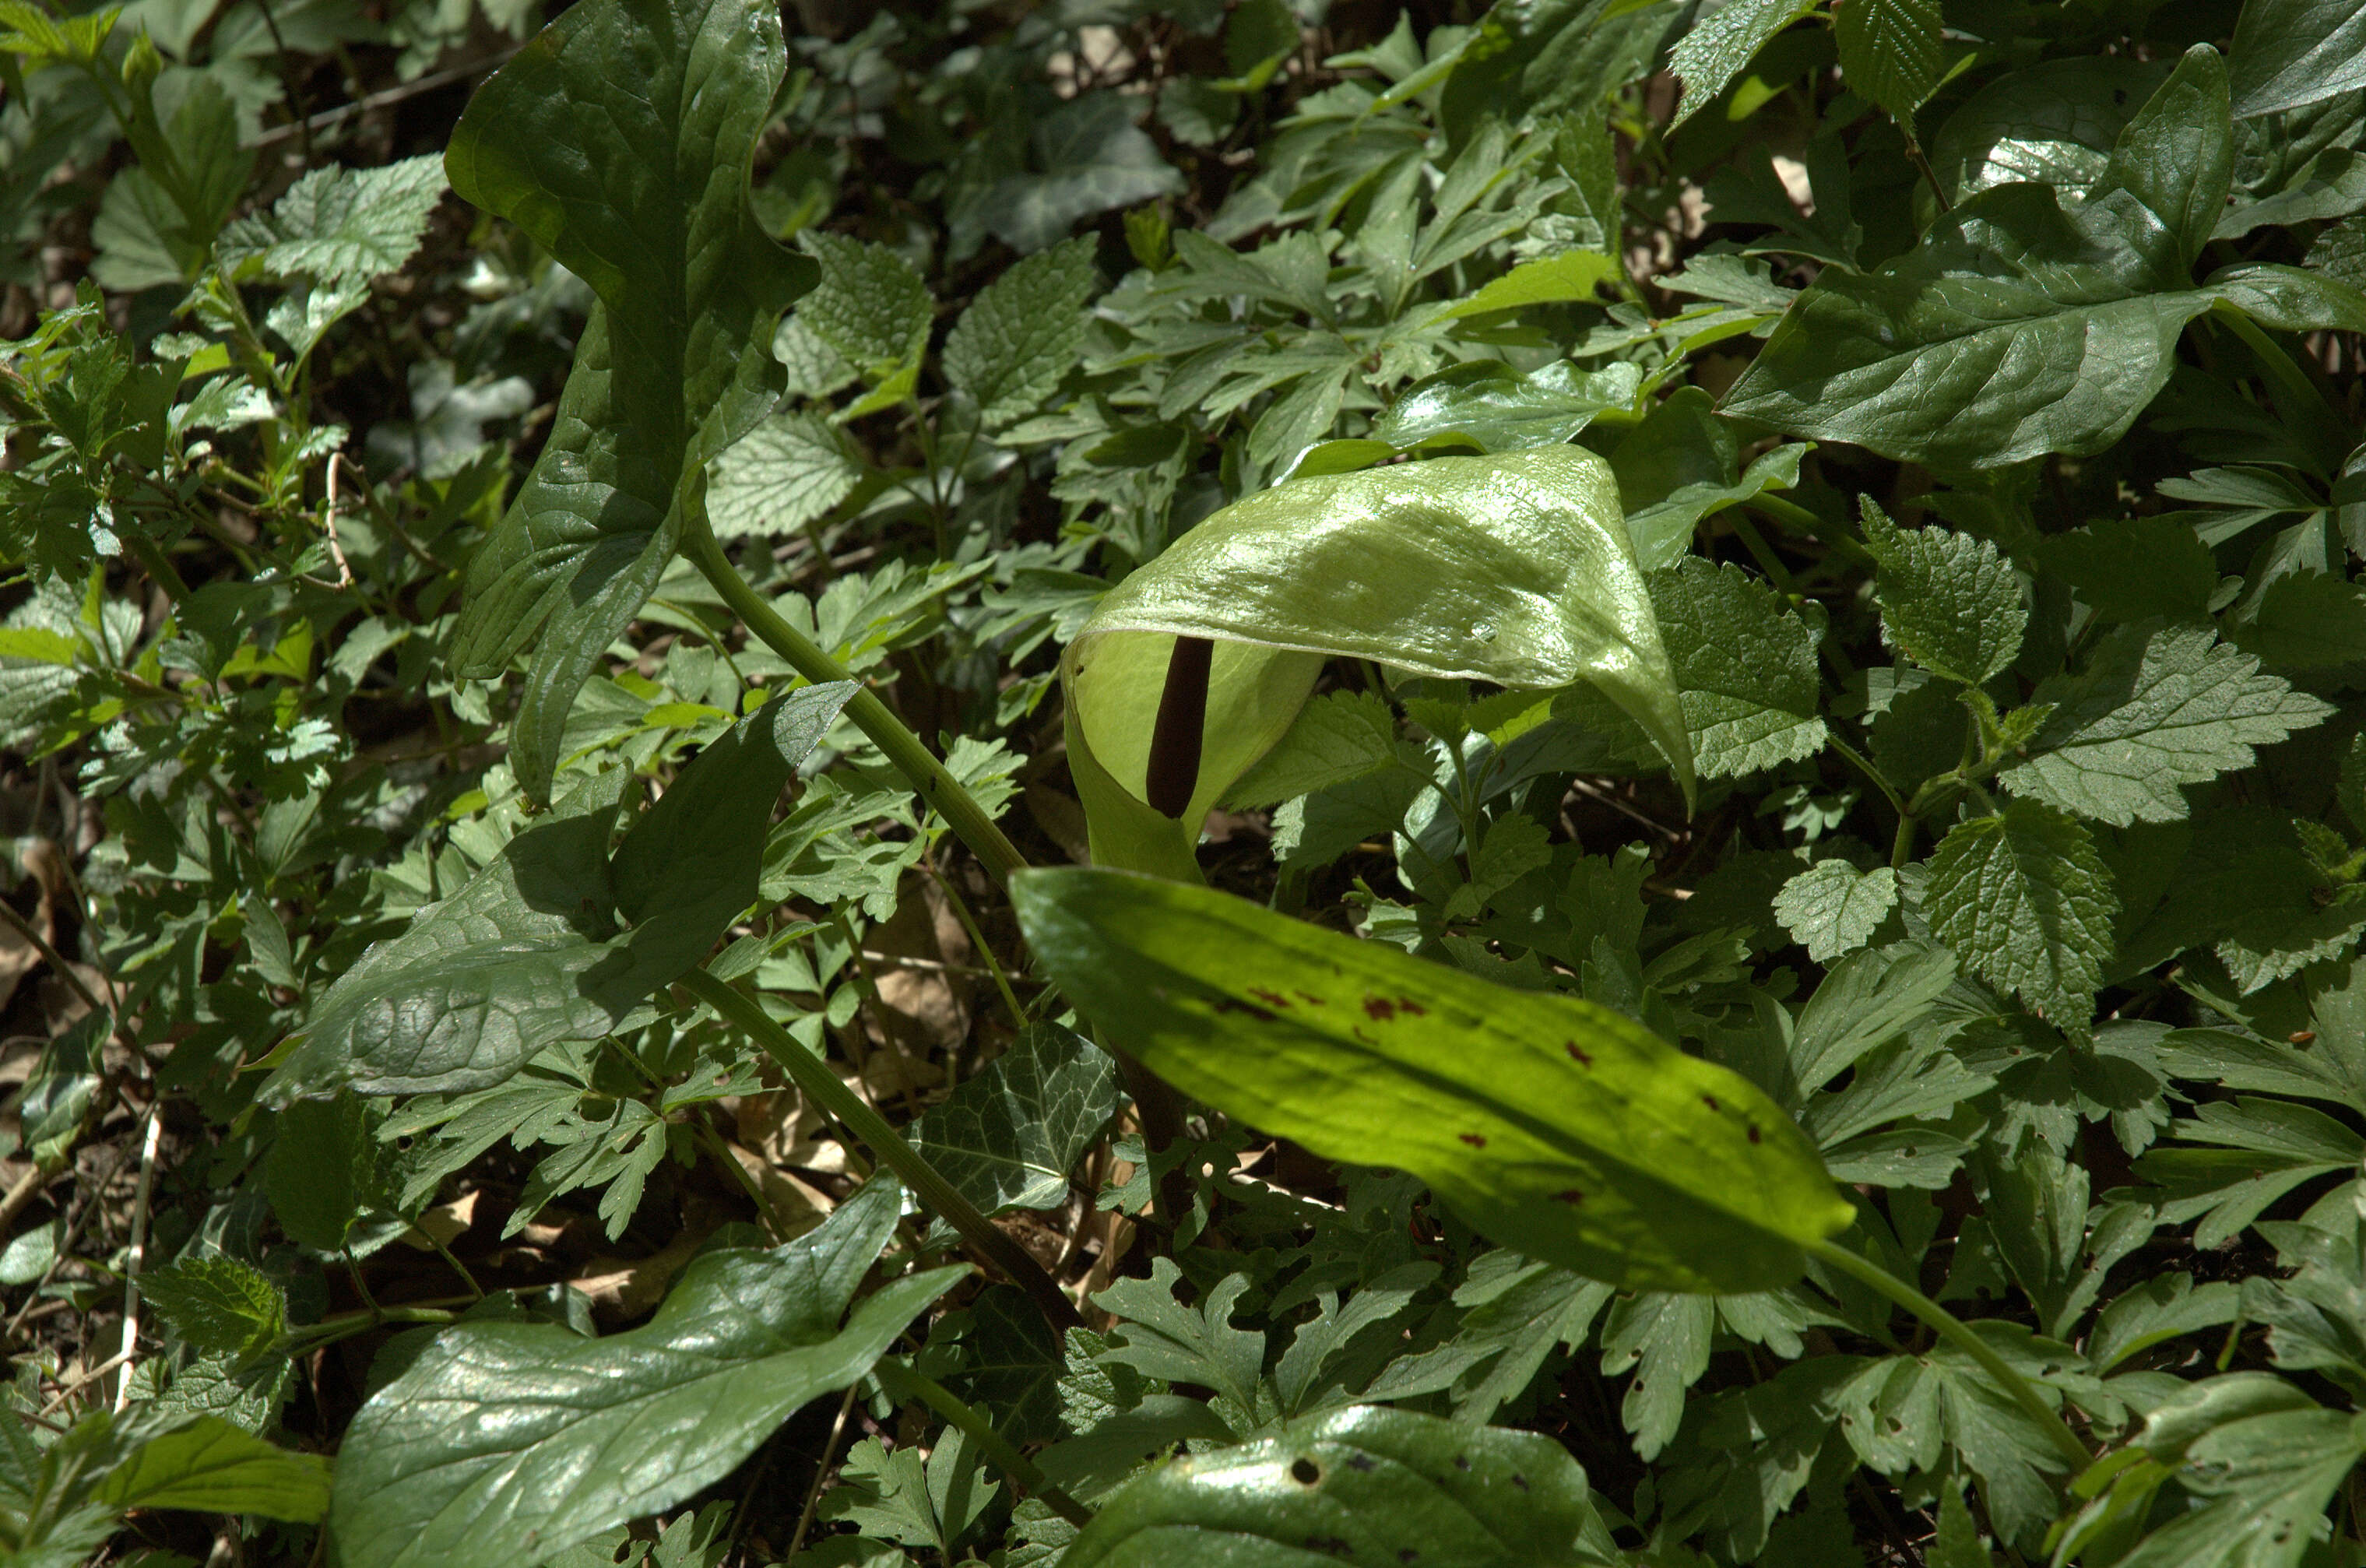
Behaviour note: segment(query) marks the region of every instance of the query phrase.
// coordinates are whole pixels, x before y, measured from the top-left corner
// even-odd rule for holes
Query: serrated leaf
[[[982,423],[992,430],[1033,412],[1079,359],[1090,315],[1086,308],[1098,280],[1094,240],[1080,237],[1020,261],[981,292],[956,323],[944,346],[943,366],[948,383],[976,400]]]
[[[1668,129],[1672,130],[1707,104],[1740,73],[1771,38],[1811,9],[1810,0],[1734,0],[1688,29],[1672,50],[1669,65],[1683,85],[1683,100]]]
[[[1515,991],[1408,955],[1386,942],[1345,939],[1208,889],[1103,870],[1025,872],[1012,885],[1022,924],[1043,968],[1119,1044],[1180,1088],[1254,1126],[1293,1138],[1327,1157],[1395,1166],[1419,1175],[1477,1229],[1531,1256],[1635,1288],[1736,1291],[1786,1284],[1799,1268],[1800,1250],[1849,1221],[1804,1141],[1764,1095],[1733,1074],[1686,1055],[1608,1010],[1544,993]]]
[[[867,1537],[876,1537],[950,1554],[994,1502],[1000,1484],[986,1476],[958,1429],[949,1428],[924,1460],[920,1449],[905,1444],[889,1452],[875,1437],[864,1438],[850,1450],[816,1516],[821,1519],[850,1521]]]
[[[707,500],[713,529],[718,538],[785,536],[828,514],[863,479],[863,467],[844,438],[824,417],[806,411],[774,414],[728,448],[715,463]]]
[[[179,1260],[140,1275],[140,1291],[180,1342],[201,1354],[212,1349],[233,1358],[250,1358],[267,1349],[289,1326],[287,1296],[264,1275],[230,1256],[217,1254]]]
[[[2075,814],[2122,826],[2137,821],[2170,821],[2188,815],[2181,788],[2252,764],[2255,747],[2275,743],[2333,715],[2332,706],[2259,671],[2256,658],[2217,643],[2207,626],[2183,626],[2151,631],[2136,626],[2117,631],[2100,647],[2087,671],[2050,677],[2036,688],[2032,701],[2054,705],[2054,713],[2030,742],[2031,758],[2003,772],[2002,782],[2016,794]]]
[[[925,347],[934,305],[925,284],[903,256],[883,245],[822,231],[809,231],[801,242],[819,266],[819,282],[796,305],[796,318],[876,386],[916,366]]]
[[[223,231],[219,259],[232,267],[254,259],[267,275],[285,278],[302,277],[325,286],[353,283],[400,271],[412,255],[446,186],[442,160],[429,153],[373,169],[321,168],[308,174],[277,200],[269,213],[241,220]]]
[[[769,413],[782,385],[782,368],[766,350],[781,311],[814,280],[813,265],[778,248],[747,209],[747,165],[786,66],[776,11],[754,0],[619,0],[568,9],[476,93],[446,148],[445,167],[457,192],[481,209],[514,221],[598,296],[544,449],[509,511],[471,560],[452,657],[456,673],[493,679],[531,639],[542,639],[512,731],[512,765],[530,798],[547,796],[574,696],[665,571],[707,464]],[[614,182],[590,177],[595,169],[641,171],[647,177]]]
[[[1699,773],[1708,778],[1749,773],[1814,754],[1825,743],[1825,723],[1818,712],[1820,693],[1813,634],[1772,589],[1729,564],[1717,565],[1696,557],[1649,579],[1656,616],[1662,626]]]
[[[1913,114],[1935,87],[1943,57],[1940,6],[1936,0],[1846,0],[1835,9],[1834,40],[1842,74],[1849,86],[1911,130]]]
[[[1897,528],[1868,497],[1865,503],[1865,543],[1878,563],[1874,596],[1881,609],[1884,638],[1925,669],[1967,686],[1979,686],[2010,666],[2020,648],[2027,615],[2018,578],[2011,566],[1989,541],[1930,525],[1911,532]]]
[[[1397,723],[1386,702],[1371,692],[1329,692],[1307,703],[1282,739],[1227,790],[1224,802],[1236,807],[1271,805],[1363,778],[1391,764],[1396,757]]]
[[[1029,138],[1036,170],[1003,176],[950,213],[953,254],[965,257],[989,231],[1022,254],[1037,252],[1064,239],[1076,221],[1095,214],[1178,194],[1186,187],[1181,175],[1161,158],[1155,142],[1136,126],[1144,100],[1130,93],[1103,90],[1082,93],[1032,122]]]
[[[1539,1434],[1468,1427],[1405,1411],[1359,1405],[1290,1425],[1265,1440],[1170,1461],[1130,1484],[1106,1503],[1061,1559],[1065,1568],[1107,1568],[1155,1560],[1165,1568],[1209,1568],[1250,1562],[1322,1561],[1365,1568],[1402,1568],[1403,1550],[1415,1550],[1425,1562],[1577,1568],[1580,1536],[1598,1532],[1583,1472],[1560,1444]]]
[[[1823,861],[1786,881],[1774,900],[1774,914],[1793,938],[1806,946],[1812,960],[1824,964],[1863,946],[1898,901],[1897,874],[1887,865],[1865,872],[1838,858]]]
[[[1112,1342],[1101,1358],[1132,1368],[1147,1376],[1204,1386],[1231,1404],[1237,1414],[1253,1413],[1268,1339],[1263,1332],[1237,1327],[1232,1322],[1233,1309],[1250,1282],[1244,1275],[1233,1274],[1217,1284],[1197,1308],[1177,1302],[1173,1289],[1182,1277],[1171,1258],[1155,1258],[1148,1280],[1119,1280],[1095,1296],[1095,1303],[1121,1320],[1112,1329]]]
[[[451,1327],[353,1417],[341,1450],[331,1523],[350,1568],[511,1568],[692,1496],[736,1468],[778,1424],[807,1401],[859,1379],[920,1311],[967,1271],[943,1268],[894,1280],[846,1314],[853,1292],[894,1228],[900,1193],[889,1181],[871,1180],[819,1229],[772,1251],[722,1249],[693,1260],[646,1326],[591,1341],[553,1324],[476,1323]]]
[[[381,1172],[386,1153],[374,1134],[384,1116],[357,1095],[329,1100],[299,1100],[279,1113],[273,1144],[260,1172],[261,1187],[287,1236],[304,1247],[332,1255],[344,1247],[351,1225],[371,1208],[385,1205],[389,1197]]]
[[[1977,973],[2000,988],[2011,990],[2076,1040],[2090,1034],[2093,994],[2101,985],[2101,964],[2111,954],[2118,898],[2090,835],[2079,822],[2035,800],[2015,799],[1996,815],[1977,818],[1953,828],[1932,856],[1921,903],[1932,931]]]
[[[907,1136],[933,1166],[983,1213],[992,1215],[1018,1209],[1050,1210],[1068,1201],[1070,1171],[1079,1156],[1098,1137],[1121,1105],[1111,1058],[1086,1039],[1055,1024],[1039,1023],[1025,1029],[1007,1051],[907,1129]]]

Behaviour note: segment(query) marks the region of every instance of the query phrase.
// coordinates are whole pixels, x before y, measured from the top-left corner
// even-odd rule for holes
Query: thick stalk
[[[1987,1341],[1937,1303],[1873,1262],[1828,1239],[1808,1247],[1810,1255],[1904,1308],[1975,1360],[2016,1404],[2038,1424],[2069,1464],[2074,1477],[2093,1462],[2093,1455],[2025,1377],[2015,1371]]]
[[[896,1397],[918,1399],[965,1436],[986,1459],[1031,1494],[1079,1528],[1091,1522],[1092,1513],[1050,1480],[992,1426],[990,1419],[936,1382],[893,1359],[883,1359],[873,1366],[874,1374]]]
[[[1027,863],[992,818],[913,732],[865,684],[843,710],[973,852],[999,883]],[[701,506],[692,506],[684,526],[683,549],[748,629],[801,674],[818,684],[853,679],[837,661],[788,623],[740,575],[714,536]]]
[[[866,1145],[874,1160],[893,1171],[925,1205],[942,1217],[1033,1300],[1058,1333],[1082,1324],[1075,1307],[1036,1260],[963,1197],[870,1105],[848,1088],[820,1058],[798,1043],[749,997],[700,967],[690,971],[679,983],[755,1041],[782,1066],[797,1088]]]

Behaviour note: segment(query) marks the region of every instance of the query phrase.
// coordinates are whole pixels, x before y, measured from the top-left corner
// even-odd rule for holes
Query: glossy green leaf
[[[1104,597],[1063,663],[1069,701],[1071,760],[1103,862],[1191,876],[1189,850],[1207,806],[1287,729],[1324,657],[1359,657],[1427,675],[1544,689],[1587,681],[1616,701],[1660,747],[1688,793],[1694,777],[1690,744],[1655,616],[1628,538],[1607,465],[1577,448],[1553,447],[1483,458],[1444,458],[1359,473],[1300,479],[1243,499],[1202,523]],[[1215,643],[1199,771],[1189,809],[1166,826],[1149,807],[1148,761],[1170,653],[1178,636]]]
[[[693,1262],[646,1326],[591,1341],[550,1323],[473,1323],[446,1329],[400,1378],[377,1392],[354,1418],[341,1450],[331,1526],[348,1568],[513,1568],[693,1495],[731,1471],[802,1404],[860,1378],[914,1318],[967,1270],[943,1268],[896,1280],[846,1313],[856,1288],[895,1228],[901,1191],[874,1179],[815,1231],[777,1249],[711,1251]]]
[[[1592,1506],[1583,1472],[1559,1442],[1539,1434],[1464,1425],[1368,1404],[1287,1425],[1273,1438],[1166,1462],[1110,1497],[1061,1560],[1067,1568],[1222,1568],[1326,1562],[1362,1568],[1402,1568],[1408,1561],[1439,1568],[1566,1568],[1606,1560],[1610,1541]]]
[[[2079,201],[2101,179],[2121,132],[2150,97],[2170,68],[2166,64],[2109,55],[2046,61],[2006,73],[1983,85],[1949,116],[1932,137],[1927,156],[1951,200],[1958,201],[1992,186],[2027,181],[2050,186]]]
[[[1294,1139],[1324,1156],[1414,1171],[1478,1230],[1524,1252],[1626,1287],[1719,1292],[1771,1288],[1797,1277],[1802,1247],[1846,1227],[1851,1215],[1797,1129],[1758,1089],[1724,1069],[1685,1055],[1616,1013],[1548,993],[1509,990],[1376,942],[1355,942],[1220,893],[1116,872],[1065,870],[1027,873],[1012,884],[1022,924],[1044,970],[1121,1047],[1180,1088],[1254,1126]]]
[[[1018,1209],[1050,1210],[1068,1201],[1069,1173],[1081,1155],[1103,1132],[1121,1106],[1112,1058],[1087,1040],[1053,1023],[1032,1024],[982,1072],[960,1084],[949,1099],[927,1111],[907,1132],[922,1155],[982,1212],[990,1215]]]
[[[1739,463],[1740,443],[1730,422],[1715,413],[1707,393],[1687,386],[1658,403],[1613,451],[1610,457],[1638,559],[1648,573],[1673,567],[1686,553],[1702,519],[1768,491],[1788,490],[1797,484],[1800,460],[1811,447],[1801,444],[1785,444],[1756,456],[1744,472]]]
[[[2222,67],[2209,50],[2195,50],[2121,132],[2093,202],[2067,204],[2057,190],[2023,183],[1979,191],[1938,220],[1912,251],[1870,274],[1829,269],[1800,295],[1726,400],[1726,411],[1805,435],[1853,442],[1893,457],[1958,468],[1993,467],[2051,452],[2089,455],[2115,442],[2169,378],[2171,353],[2185,324],[2214,302],[2212,291],[2191,287],[2189,265],[2223,208],[2231,155]]]
[[[1468,297],[1455,302],[1429,320],[1439,321],[1538,304],[1565,302],[1598,302],[1597,286],[1621,276],[1619,262],[1606,254],[1591,250],[1571,250],[1519,264]]]
[[[2348,0],[2248,0],[2237,21],[2231,51],[2234,111],[2246,118],[2297,108],[2366,85],[2366,14]]]
[[[1670,124],[1671,131],[1714,99],[1746,66],[1766,41],[1810,10],[1809,0],[1734,0],[1688,28],[1672,51],[1669,64],[1683,85],[1683,99]]]
[[[319,1456],[291,1452],[213,1416],[144,1412],[120,1417],[109,1434],[111,1450],[94,1495],[97,1500],[120,1508],[170,1508],[250,1515],[303,1522],[320,1519],[330,1501],[329,1462]]]
[[[1450,448],[1458,444],[1488,454],[1565,444],[1587,427],[1602,411],[1631,404],[1640,382],[1639,368],[1616,362],[1590,374],[1563,360],[1525,376],[1501,361],[1482,359],[1459,366],[1408,387],[1372,424],[1372,439],[1398,451]]]
[[[494,677],[539,631],[542,640],[512,733],[513,766],[532,796],[548,792],[568,714],[582,682],[646,599],[675,551],[685,504],[695,504],[705,465],[766,414],[781,389],[781,368],[766,350],[780,313],[814,278],[811,264],[780,250],[749,214],[747,167],[786,64],[776,9],[749,0],[595,0],[567,10],[479,89],[452,137],[445,161],[455,190],[478,206],[519,225],[598,296],[546,445],[508,513],[471,562],[454,662],[464,674]]]

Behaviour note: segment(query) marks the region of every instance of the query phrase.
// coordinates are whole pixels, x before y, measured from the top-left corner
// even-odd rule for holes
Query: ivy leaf
[[[1649,579],[1653,603],[1669,654],[1700,775],[1707,777],[1745,774],[1815,754],[1826,739],[1825,723],[1818,712],[1820,694],[1813,634],[1772,589],[1729,564],[1720,566],[1696,557]]]
[[[2231,51],[2231,81],[2236,115],[2248,118],[2300,108],[2366,85],[2366,16],[2344,0],[2248,0],[2237,19]]]
[[[846,1315],[849,1301],[894,1229],[901,1193],[891,1182],[873,1179],[818,1229],[771,1252],[725,1248],[695,1258],[646,1326],[595,1340],[542,1322],[462,1324],[445,1332],[354,1416],[341,1450],[331,1523],[351,1568],[498,1568],[535,1560],[692,1496],[735,1469],[778,1424],[809,1400],[859,1379],[920,1311],[967,1272],[957,1266],[896,1279]]]
[[[1913,113],[1935,87],[1943,57],[1940,6],[1936,0],[1847,0],[1836,9],[1834,40],[1842,74],[1851,88],[1874,102],[1902,125],[1911,128]]]
[[[826,515],[856,489],[865,470],[845,437],[820,415],[804,411],[773,414],[726,451],[714,465],[708,497],[712,527],[719,539],[756,536],[778,537],[793,534]]]
[[[813,265],[779,249],[751,217],[746,198],[748,164],[786,66],[776,11],[756,0],[626,1],[568,9],[476,93],[446,148],[445,165],[455,189],[479,208],[515,222],[597,295],[546,444],[508,513],[471,560],[452,658],[458,674],[493,679],[538,632],[543,638],[512,728],[512,764],[530,798],[546,799],[576,693],[663,574],[707,464],[762,419],[781,391],[782,368],[766,350],[781,311],[813,281]],[[640,170],[647,177],[610,182],[600,170]]]
[[[1799,1268],[1799,1249],[1848,1224],[1847,1211],[1789,1120],[1743,1078],[1685,1055],[1608,1010],[1549,994],[1509,990],[1377,942],[1343,938],[1208,889],[1109,871],[1062,870],[1022,873],[1012,884],[1022,925],[1045,971],[1120,1043],[1173,1083],[1249,1124],[1295,1139],[1326,1157],[1394,1166],[1420,1176],[1476,1228],[1534,1257],[1632,1288],[1741,1291],[1789,1283]],[[1681,1161],[1653,1152],[1682,1146]]]
[[[2088,671],[2047,678],[2033,693],[2033,704],[2052,704],[2055,710],[2028,745],[2034,756],[2003,772],[2002,782],[2017,794],[2067,812],[2114,824],[2180,819],[2189,811],[2181,788],[2253,764],[2253,747],[2275,743],[2333,715],[2332,706],[2259,671],[2255,657],[2217,643],[2208,626],[2181,626],[2150,631],[2136,626],[2117,630],[2100,647]]]
[[[1864,945],[1899,899],[1897,874],[1887,865],[1862,872],[1842,858],[1826,859],[1788,880],[1774,899],[1774,914],[1793,938],[1806,946],[1812,960],[1825,964]]]
[[[1064,1568],[1100,1568],[1151,1560],[1182,1568],[1302,1558],[1363,1568],[1401,1568],[1409,1549],[1426,1561],[1577,1568],[1581,1536],[1589,1549],[1615,1551],[1590,1502],[1583,1471],[1557,1441],[1538,1434],[1465,1426],[1403,1410],[1357,1406],[1286,1426],[1274,1438],[1176,1461],[1153,1470],[1108,1500],[1062,1558]]]
[[[1136,126],[1143,100],[1113,90],[1083,93],[1034,121],[1029,138],[1037,171],[1004,175],[967,202],[957,202],[950,214],[954,258],[967,257],[989,231],[1024,254],[1042,250],[1065,237],[1076,221],[1098,213],[1179,194],[1186,186],[1181,175],[1160,157],[1155,142]]]
[[[1053,1023],[1031,1024],[1000,1057],[956,1089],[950,1099],[926,1111],[907,1131],[907,1136],[934,1168],[989,1216],[1019,1209],[1055,1209],[1069,1197],[1069,1172],[1083,1151],[1098,1136],[1121,1105],[1111,1057],[1080,1036]]]
[[[2009,667],[2019,650],[2027,618],[2017,574],[1990,541],[1932,525],[1910,532],[1897,528],[1868,497],[1864,503],[1865,540],[1879,566],[1874,594],[1881,609],[1884,638],[1925,669],[1967,686],[1980,686]]]
[[[2101,964],[2111,954],[2118,898],[2089,831],[2076,820],[2034,799],[2015,799],[1995,813],[1954,827],[1932,857],[1922,903],[1932,931],[1986,980],[2017,994],[2076,1040],[2091,1034],[2092,996],[2101,984]]]
[[[1672,51],[1669,64],[1683,85],[1683,102],[1668,127],[1671,131],[1709,103],[1739,74],[1769,39],[1811,9],[1810,0],[1735,0],[1686,30]]]
[[[1083,236],[1020,261],[978,294],[947,337],[942,365],[948,384],[975,399],[984,426],[994,430],[1033,412],[1079,359],[1090,315],[1087,308],[1098,280],[1093,239]]]

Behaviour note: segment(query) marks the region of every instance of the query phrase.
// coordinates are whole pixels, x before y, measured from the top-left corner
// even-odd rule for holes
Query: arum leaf
[[[1540,1434],[1465,1426],[1440,1418],[1376,1406],[1356,1406],[1284,1427],[1275,1438],[1173,1461],[1137,1479],[1110,1499],[1061,1558],[1065,1568],[1119,1568],[1155,1562],[1165,1568],[1244,1568],[1249,1564],[1324,1562],[1369,1568],[1398,1568],[1407,1562],[1569,1568],[1597,1558],[1579,1547],[1615,1550],[1591,1505],[1583,1471],[1559,1443]]]
[[[815,1231],[774,1250],[721,1249],[695,1259],[648,1325],[593,1341],[546,1323],[474,1323],[450,1328],[355,1416],[341,1450],[330,1521],[348,1568],[513,1568],[693,1496],[734,1469],[796,1408],[862,1376],[918,1314],[967,1270],[952,1267],[902,1278],[868,1298],[839,1325],[855,1289],[895,1227],[899,1190],[874,1179]]]
[[[1411,956],[1389,943],[1340,937],[1211,890],[1107,871],[1066,869],[1025,873],[1011,884],[1021,923],[1045,973],[1121,1046],[1182,1089],[1260,1129],[1292,1138],[1325,1157],[1400,1168],[1419,1176],[1478,1231],[1523,1252],[1625,1288],[1731,1292],[1774,1288],[1797,1277],[1803,1247],[1845,1228],[1853,1218],[1804,1136],[1763,1093],[1726,1069],[1688,1056],[1617,1014],[1553,994],[1513,990]]]
[[[761,420],[780,394],[782,369],[766,349],[780,313],[816,276],[813,263],[781,251],[752,219],[746,197],[748,164],[786,65],[776,8],[755,0],[601,0],[568,9],[479,89],[453,135],[445,162],[455,190],[479,208],[517,223],[598,296],[544,451],[511,509],[472,561],[453,659],[463,674],[495,677],[539,630],[543,638],[513,731],[513,764],[530,796],[546,799],[569,710],[584,679],[646,599],[670,560],[705,464]]]
[[[1665,755],[1689,795],[1693,758],[1673,675],[1607,466],[1588,452],[1555,447],[1486,457],[1456,457],[1296,481],[1249,496],[1209,518],[1106,595],[1063,662],[1069,699],[1071,762],[1094,828],[1096,858],[1194,877],[1189,852],[1207,807],[1286,730],[1324,657],[1360,657],[1426,675],[1541,689],[1591,682],[1636,720]],[[1162,840],[1150,764],[1167,668],[1178,637],[1214,643],[1195,784]]]
[[[546,820],[520,833],[451,897],[424,908],[400,936],[372,947],[321,998],[305,1034],[262,1090],[273,1101],[344,1088],[378,1095],[482,1089],[505,1081],[542,1047],[558,1040],[595,1039],[646,1019],[645,999],[702,958],[733,920],[756,899],[771,810],[783,786],[854,691],[851,682],[800,688],[728,730],[681,772],[672,788],[627,833],[611,866],[604,851],[622,779],[615,770],[569,795]]]

